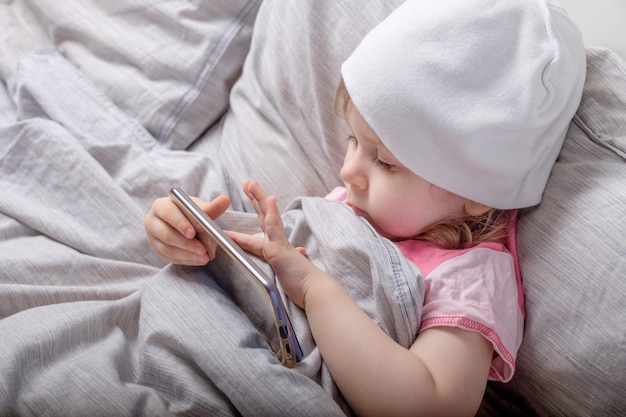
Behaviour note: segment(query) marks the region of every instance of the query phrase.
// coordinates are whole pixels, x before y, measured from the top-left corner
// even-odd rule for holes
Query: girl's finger
[[[258,255],[262,254],[262,250],[264,239],[260,237],[251,235],[244,233],[232,231],[228,230],[229,231],[225,231],[234,242],[244,250],[253,254]]]
[[[240,247],[244,250],[253,254],[262,258],[263,254],[263,249],[264,239],[260,237],[238,232],[232,231],[225,231],[228,236]]]
[[[265,231],[270,241],[281,242],[286,240],[284,227],[277,205],[276,197],[271,196],[266,198],[266,202]]]
[[[224,195],[221,195],[209,202],[193,197],[192,198],[197,205],[212,219],[216,219],[222,215],[230,206],[230,200],[228,196]]]
[[[210,260],[210,256],[204,248],[202,244],[198,245],[198,250],[193,250],[193,251],[174,246],[168,245],[160,241],[156,241],[151,245],[153,248],[159,255],[165,261],[177,264],[192,265],[198,265],[196,266],[204,265]]]
[[[251,200],[254,206],[256,201],[255,209],[258,212],[266,213],[265,199],[269,196],[262,187],[255,181],[247,181],[245,185],[247,189],[246,193]]]
[[[182,235],[189,239],[193,238],[195,235],[195,230],[192,224],[168,197],[156,199],[147,218],[147,219],[156,220],[168,225]],[[165,232],[162,228],[160,231]]]
[[[154,226],[152,226],[152,232],[154,239],[162,243],[164,247],[172,247],[199,254],[206,252],[206,249],[200,241],[194,238],[196,233],[194,228],[192,237],[190,238],[179,233],[179,231],[170,225],[164,222],[155,222]]]

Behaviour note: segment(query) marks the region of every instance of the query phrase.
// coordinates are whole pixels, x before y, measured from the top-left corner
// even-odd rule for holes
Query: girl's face
[[[465,205],[466,199],[442,189],[424,180],[400,163],[384,145],[353,105],[349,105],[346,115],[346,119],[351,128],[350,142],[340,174],[347,187],[348,200],[356,214],[364,217],[384,236],[391,239],[403,239],[415,237],[429,226],[444,219],[466,215]]]

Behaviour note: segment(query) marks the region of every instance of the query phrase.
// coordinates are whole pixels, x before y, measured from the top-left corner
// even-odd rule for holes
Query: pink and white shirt
[[[496,353],[492,361],[489,375],[490,379],[505,382],[509,381],[514,373],[516,356],[523,337],[524,319],[524,302],[515,242],[515,227],[516,211],[512,215],[511,227],[506,245],[498,243],[482,243],[469,249],[457,250],[444,249],[431,242],[415,240],[407,240],[394,242],[406,258],[413,262],[421,271],[425,278],[425,295],[421,321],[420,331],[436,326],[451,326],[477,332],[490,341]],[[340,187],[329,194],[327,198],[345,202],[346,196],[344,187]]]

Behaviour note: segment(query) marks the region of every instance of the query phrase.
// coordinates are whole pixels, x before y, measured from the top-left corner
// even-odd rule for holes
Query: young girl
[[[579,32],[564,11],[550,1],[451,0],[438,2],[409,0],[373,29],[342,66],[343,81],[338,96],[351,131],[341,176],[346,186],[332,196],[347,203],[384,236],[396,242],[405,256],[417,264],[427,280],[420,334],[408,350],[395,343],[357,306],[346,290],[287,241],[275,199],[252,180],[243,185],[257,212],[265,238],[229,232],[241,247],[268,260],[290,299],[305,310],[314,339],[337,385],[355,412],[360,415],[472,415],[478,410],[488,379],[507,381],[512,377],[523,330],[523,302],[516,260],[504,243],[512,243],[515,209],[538,204],[571,119],[579,103],[585,71],[584,52]],[[156,200],[145,221],[149,243],[166,261],[199,266],[209,261],[215,252],[194,239],[195,230],[167,198]],[[218,217],[228,206],[228,199],[222,196],[211,202],[199,202],[211,217]]]

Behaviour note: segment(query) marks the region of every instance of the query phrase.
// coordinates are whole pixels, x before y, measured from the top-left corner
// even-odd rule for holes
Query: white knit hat
[[[380,139],[396,158],[420,177],[451,192],[488,206],[503,209],[522,208],[539,203],[549,175],[560,150],[570,122],[580,102],[586,69],[584,49],[580,32],[562,8],[552,0],[408,0],[371,31],[342,66],[344,82],[353,103]]]

